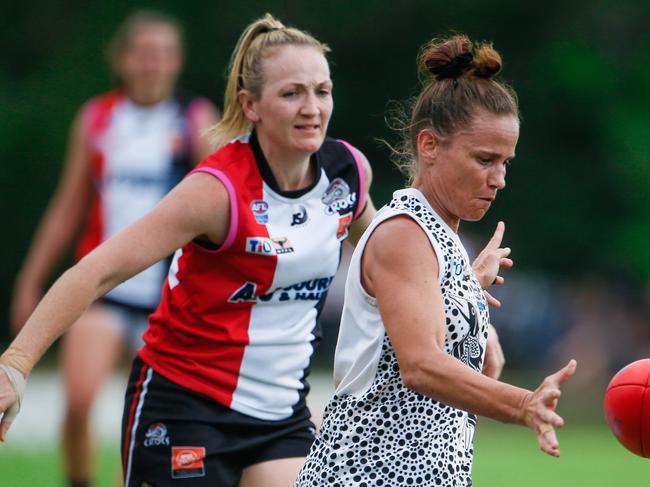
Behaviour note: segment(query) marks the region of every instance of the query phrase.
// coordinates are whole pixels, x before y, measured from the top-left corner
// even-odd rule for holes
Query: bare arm
[[[72,123],[62,176],[55,193],[42,219],[31,245],[26,259],[15,283],[11,307],[11,323],[13,331],[17,333],[42,296],[42,289],[47,279],[70,244],[79,227],[87,208],[92,183],[81,111]]]
[[[573,372],[576,364],[572,362],[555,376],[551,376],[534,392],[497,381],[475,371],[444,351],[445,327],[443,296],[438,281],[438,262],[433,249],[422,229],[409,217],[397,217],[380,224],[370,238],[365,250],[362,262],[363,285],[370,294],[375,296],[385,326],[395,350],[403,380],[406,386],[421,393],[455,407],[502,421],[526,425],[535,430],[541,449],[554,456],[559,455],[558,445],[553,428],[563,426],[563,420],[554,411],[560,391],[559,387]]]
[[[207,239],[217,244],[224,242],[229,226],[229,204],[227,191],[220,181],[210,175],[197,173],[184,180],[148,214],[97,248],[59,278],[45,296],[9,349],[18,350],[23,356],[25,363],[18,368],[26,375],[54,340],[68,329],[91,303],[122,282],[162,259],[196,237]]]
[[[376,209],[370,196],[370,189],[373,175],[371,167],[366,157],[359,150],[363,163],[363,167],[365,179],[365,202],[365,208],[356,220],[351,224],[349,235],[347,240],[355,247],[364,232],[370,224],[376,213]]]

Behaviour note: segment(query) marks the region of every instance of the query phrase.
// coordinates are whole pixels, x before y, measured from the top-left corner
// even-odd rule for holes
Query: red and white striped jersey
[[[77,250],[77,257],[81,258],[95,247],[150,211],[164,196],[190,169],[191,146],[190,137],[193,111],[199,104],[209,102],[200,98],[191,99],[183,96],[175,96],[152,106],[145,107],[135,104],[122,91],[112,91],[90,100],[83,109],[82,120],[90,160],[93,188],[91,208]],[[160,262],[117,287],[106,295],[109,300],[149,310],[154,309],[159,302],[161,284],[165,277],[168,263]]]
[[[280,190],[253,133],[235,140],[203,161],[196,170],[210,174],[219,179],[228,190],[230,203],[230,228],[223,246],[211,249],[197,242],[191,242],[175,253],[159,307],[150,318],[150,326],[144,336],[145,346],[139,352],[143,360],[163,376],[191,390],[204,394],[237,411],[261,419],[276,420],[288,417],[303,403],[307,389],[304,380],[308,371],[315,341],[318,337],[317,318],[340,261],[341,246],[350,224],[363,210],[365,193],[363,170],[359,153],[345,142],[327,139],[312,159],[317,168],[316,182],[304,190],[285,192]]]

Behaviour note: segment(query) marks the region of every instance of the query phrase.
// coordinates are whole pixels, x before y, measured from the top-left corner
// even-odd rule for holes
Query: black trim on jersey
[[[349,149],[342,143],[334,139],[326,137],[320,149],[312,155],[311,161],[316,164],[316,177],[313,183],[303,189],[291,191],[284,191],[280,189],[266,158],[261,149],[254,129],[250,134],[249,143],[261,175],[265,183],[275,192],[287,198],[298,198],[308,193],[319,183],[322,168],[330,181],[341,177],[350,187],[351,191],[356,192],[356,201],[352,208],[352,212],[356,213],[361,196],[360,178],[356,161]]]
[[[306,194],[316,186],[320,180],[321,174],[321,164],[319,160],[318,153],[312,155],[310,162],[316,165],[316,176],[312,184],[304,188],[297,190],[285,191],[281,190],[264,154],[259,144],[255,130],[250,134],[249,143],[262,178],[267,185],[275,192],[284,197],[289,198],[298,198]]]
[[[343,143],[331,138],[326,138],[321,148],[318,153],[323,168],[329,180],[332,181],[337,178],[344,180],[349,186],[351,191],[356,192],[356,200],[351,209],[346,209],[339,211],[340,215],[351,211],[356,214],[362,191],[359,170],[356,160],[348,148]]]

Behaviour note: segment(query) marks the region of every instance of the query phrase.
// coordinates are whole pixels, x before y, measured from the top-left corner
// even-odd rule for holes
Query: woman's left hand
[[[492,285],[498,285],[503,284],[504,278],[498,275],[500,268],[512,268],[513,262],[509,257],[511,249],[507,247],[502,248],[501,245],[505,229],[505,224],[500,221],[497,225],[496,229],[492,237],[486,246],[480,253],[475,260],[472,265],[473,270],[477,277],[481,286],[485,291],[485,295],[489,304],[494,307],[500,307],[501,303],[489,293],[486,290]]]
[[[485,356],[482,373],[491,378],[498,380],[505,365],[505,358],[495,327],[490,323],[488,326],[488,333]]]

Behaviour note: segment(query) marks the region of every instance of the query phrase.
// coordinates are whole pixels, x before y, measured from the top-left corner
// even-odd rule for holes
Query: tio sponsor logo
[[[144,447],[157,446],[166,446],[170,445],[170,441],[167,430],[166,426],[162,423],[156,423],[151,425],[145,434]]]
[[[267,256],[280,255],[294,252],[295,250],[289,241],[287,237],[270,238],[264,237],[248,237],[246,242],[245,251],[248,253],[263,255]]]
[[[275,253],[272,243],[271,239],[264,237],[248,237],[246,241],[246,252],[251,253],[263,255],[274,255]]]

